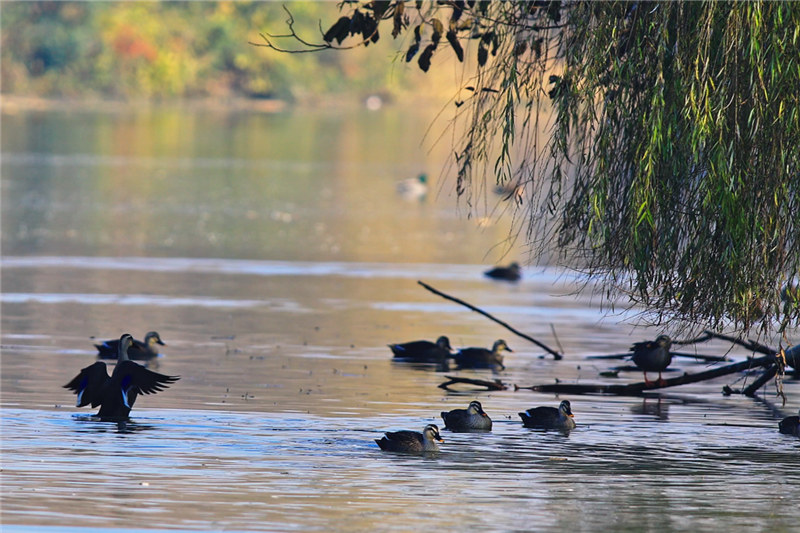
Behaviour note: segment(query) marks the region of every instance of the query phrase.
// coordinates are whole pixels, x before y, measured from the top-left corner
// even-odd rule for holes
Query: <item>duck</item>
[[[111,420],[127,420],[138,394],[153,394],[165,389],[180,378],[179,376],[169,376],[154,372],[129,359],[128,352],[134,342],[133,337],[126,333],[121,336],[118,342],[117,363],[110,377],[107,372],[106,363],[99,361],[81,370],[79,374],[63,387],[73,391],[77,396],[76,407],[82,407],[88,405],[94,407],[101,406],[97,415],[100,419]]]
[[[524,201],[524,193],[525,191],[523,185],[516,182],[508,182],[503,184],[498,184],[494,187],[493,192],[501,197],[505,201],[513,198],[514,202],[518,205],[522,205]]]
[[[135,361],[149,361],[159,356],[158,350],[155,345],[167,346],[160,337],[159,332],[151,331],[144,336],[144,342],[134,339],[133,343],[128,352],[128,359]],[[107,340],[99,344],[94,345],[98,351],[98,359],[118,359],[118,354],[119,340]]]
[[[661,374],[671,363],[672,359],[672,355],[670,351],[672,340],[666,335],[660,335],[653,341],[646,341],[634,343],[630,349],[633,352],[632,359],[635,365],[643,371],[645,384],[647,386],[652,386],[655,384],[662,386],[666,383]],[[659,376],[658,381],[654,383],[647,379],[647,371],[654,372],[658,372]]]
[[[569,400],[563,400],[557,408],[546,406],[535,407],[519,414],[525,427],[547,429],[569,430],[575,428],[576,424],[574,420],[574,416],[571,410],[571,406]]]
[[[409,430],[403,430],[395,432],[386,432],[384,437],[374,440],[382,450],[398,452],[411,453],[435,452],[440,450],[437,442],[444,442],[440,435],[438,426],[434,424],[427,424],[421,433]]]
[[[506,266],[498,266],[484,272],[485,276],[493,279],[514,282],[521,280],[521,269],[519,263],[513,262]]]
[[[491,350],[480,347],[463,348],[456,353],[454,357],[458,365],[463,368],[495,368],[504,369],[503,360],[503,356],[500,352],[504,350],[511,352],[514,351],[508,346],[504,340],[500,339],[495,341]]]
[[[790,416],[786,417],[779,422],[779,432],[782,434],[792,435],[800,438],[800,416]]]
[[[428,190],[427,181],[427,174],[422,173],[415,178],[410,178],[397,182],[396,189],[398,194],[405,199],[410,200],[423,200],[427,194]]]
[[[484,411],[480,402],[476,400],[472,400],[466,409],[455,409],[448,412],[441,412],[441,416],[445,424],[445,428],[455,432],[491,431],[492,427],[492,420]]]
[[[444,336],[440,336],[435,343],[427,340],[422,340],[393,344],[388,345],[393,353],[395,358],[400,359],[417,362],[442,362],[447,359],[453,358],[452,349],[448,337]]]

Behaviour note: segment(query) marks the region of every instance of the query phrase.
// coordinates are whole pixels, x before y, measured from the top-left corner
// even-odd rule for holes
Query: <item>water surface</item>
[[[566,530],[706,531],[733,530],[789,531],[795,528],[800,487],[800,440],[777,434],[777,421],[800,408],[800,385],[789,375],[783,385],[790,401],[781,406],[770,384],[761,400],[722,396],[722,385],[742,386],[754,378],[739,374],[642,398],[569,397],[579,426],[568,435],[522,428],[517,412],[538,405],[556,405],[562,398],[512,388],[551,382],[621,382],[639,380],[641,373],[622,371],[616,380],[599,374],[626,362],[585,358],[590,354],[625,352],[632,342],[656,337],[658,329],[634,329],[628,315],[606,316],[589,296],[574,296],[575,282],[558,270],[529,266],[521,283],[512,285],[485,280],[480,273],[495,262],[525,259],[518,246],[509,244],[512,213],[487,196],[487,209],[471,218],[436,173],[446,149],[418,145],[431,116],[392,109],[380,112],[256,114],[154,109],[116,114],[54,111],[2,115],[2,521],[4,531],[137,530],[403,531],[423,529],[493,531]],[[166,342],[156,370],[182,378],[157,396],[140,396],[127,425],[95,421],[62,385],[95,359],[91,342],[130,332],[138,338],[154,328]],[[456,346],[488,346],[501,337],[513,348],[504,371],[422,369],[392,362],[387,344],[444,335]],[[462,407],[477,397],[496,423],[492,434],[442,434],[446,441],[438,455],[417,457],[381,452],[373,441],[387,431],[440,423],[439,411]],[[478,306],[554,347],[553,329],[567,357],[556,363],[537,347],[475,313],[423,290],[417,279]],[[449,393],[436,387],[448,375],[500,380],[512,386],[507,391]],[[433,192],[423,201],[408,202],[396,196],[395,182],[425,170],[432,174]],[[707,365],[681,357],[673,372],[704,370]],[[697,348],[701,353],[726,354],[730,346],[717,342]],[[738,360],[749,354],[735,349],[729,355]]]

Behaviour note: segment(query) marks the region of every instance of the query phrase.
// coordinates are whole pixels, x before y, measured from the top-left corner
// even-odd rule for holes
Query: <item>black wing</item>
[[[116,366],[114,373],[114,378],[119,380],[121,387],[125,390],[127,394],[134,392],[138,394],[153,394],[165,389],[171,384],[180,379],[180,376],[169,376],[152,371],[138,364],[131,361],[123,361]]]
[[[637,352],[653,350],[659,346],[655,341],[649,340],[651,341],[644,341],[633,343],[630,349],[632,351]]]
[[[109,379],[105,363],[98,361],[93,364],[81,370],[79,374],[63,387],[73,391],[78,397],[76,404],[79,408],[91,404],[94,408],[102,402],[102,396],[105,386]]]

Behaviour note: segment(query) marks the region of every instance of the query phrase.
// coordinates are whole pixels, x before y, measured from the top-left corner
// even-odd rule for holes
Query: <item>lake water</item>
[[[625,352],[632,342],[654,338],[660,331],[633,327],[628,315],[606,316],[589,296],[573,296],[574,280],[551,268],[527,267],[519,285],[490,282],[481,273],[494,263],[525,259],[522,243],[509,238],[513,212],[489,192],[472,217],[439,173],[448,146],[419,144],[433,114],[394,108],[274,114],[158,108],[111,112],[5,110],[2,120],[2,531],[138,530],[319,531],[601,531],[796,531],[800,490],[800,440],[777,433],[777,421],[800,408],[800,382],[787,375],[785,407],[767,386],[763,400],[721,395],[722,385],[743,386],[744,375],[679,387],[643,398],[569,396],[578,426],[568,435],[522,428],[517,412],[538,405],[557,405],[563,397],[512,389],[514,385],[640,381],[640,372],[621,372],[616,380],[599,374],[625,363],[586,356]],[[158,395],[140,397],[126,425],[94,421],[62,385],[95,360],[92,342],[129,332],[138,338],[156,329],[166,343],[157,370],[182,379]],[[504,371],[422,369],[392,362],[387,343],[434,338],[447,334],[454,346],[488,346],[501,337],[512,347]],[[464,407],[476,397],[496,423],[492,434],[454,434],[444,429],[441,453],[426,458],[382,452],[373,441],[387,431],[441,424],[440,411]],[[475,305],[554,347],[554,329],[566,355],[561,362],[478,314],[424,290],[417,279]],[[437,387],[449,375],[504,381],[510,390],[447,392]],[[422,172],[430,174],[432,192],[422,201],[407,201],[397,196],[394,183]],[[696,348],[701,353],[723,355],[730,347],[719,340]],[[704,370],[706,364],[678,357],[675,372]],[[749,354],[733,349],[734,361]]]

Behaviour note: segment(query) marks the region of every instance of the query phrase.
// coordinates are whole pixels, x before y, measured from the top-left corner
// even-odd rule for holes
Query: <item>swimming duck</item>
[[[396,184],[396,190],[399,195],[408,200],[420,200],[424,199],[428,191],[427,182],[427,175],[423,173],[419,175],[415,178],[411,178],[400,181]]]
[[[456,353],[454,357],[458,365],[463,368],[495,368],[504,369],[503,360],[503,355],[499,352],[504,351],[514,352],[509,348],[504,340],[498,339],[494,344],[491,350],[480,347],[463,348]]]
[[[513,182],[509,182],[502,184],[497,184],[493,190],[495,194],[502,196],[504,201],[512,198],[517,205],[522,205],[524,201],[524,195],[525,191],[523,185]]]
[[[490,278],[495,279],[515,282],[521,280],[521,270],[520,266],[517,262],[513,262],[506,266],[499,266],[484,272],[484,275]]]
[[[127,354],[130,360],[139,361],[149,361],[155,358],[159,355],[156,345],[166,346],[156,331],[150,331],[145,336],[144,341],[134,340]],[[98,351],[98,358],[103,359],[117,359],[120,340],[107,340],[99,344],[94,345]]]
[[[440,336],[435,343],[425,340],[413,341],[405,343],[393,344],[388,345],[393,353],[395,358],[419,362],[440,362],[453,357],[452,350],[448,337],[444,336]]]
[[[84,369],[64,387],[73,391],[77,396],[76,406],[81,407],[88,405],[94,407],[101,406],[97,416],[103,419],[123,420],[127,419],[138,394],[149,394],[161,391],[180,378],[176,376],[168,376],[151,371],[139,364],[129,360],[128,351],[134,343],[133,338],[128,334],[123,334],[118,341],[118,361],[111,376],[108,375],[105,362],[98,361]]]
[[[647,379],[647,372],[658,372],[659,376],[657,384],[664,385],[665,381],[662,377],[661,373],[669,366],[672,360],[672,356],[670,352],[671,344],[671,338],[665,335],[660,335],[653,341],[646,341],[634,343],[630,349],[633,353],[632,360],[644,373],[644,380],[646,385],[653,385],[653,383]]]
[[[800,416],[790,416],[785,418],[779,422],[779,432],[783,434],[793,435],[800,438]]]
[[[544,406],[528,409],[526,412],[518,413],[522,420],[525,427],[545,429],[551,429],[568,430],[573,429],[576,425],[569,401],[565,400],[560,403],[559,408]]]
[[[457,409],[446,412],[441,412],[441,416],[445,424],[445,428],[455,432],[491,431],[492,427],[492,421],[489,416],[485,413],[480,402],[476,400],[472,400],[467,409]]]
[[[375,440],[381,449],[388,451],[412,453],[433,452],[440,450],[435,441],[444,442],[439,433],[438,425],[432,424],[428,424],[421,433],[415,431],[405,430],[394,432],[386,432],[384,437]]]

